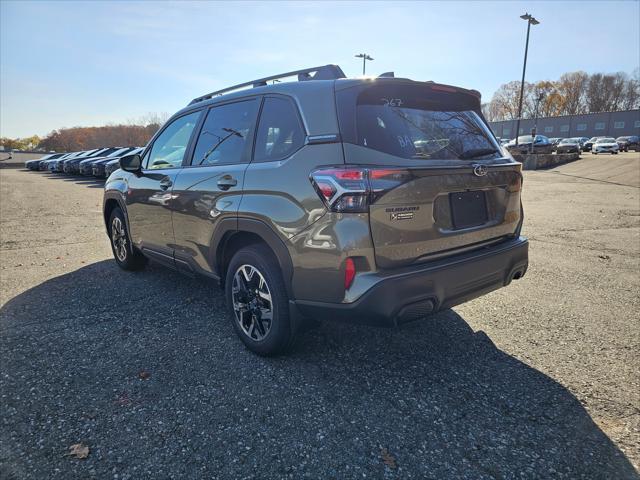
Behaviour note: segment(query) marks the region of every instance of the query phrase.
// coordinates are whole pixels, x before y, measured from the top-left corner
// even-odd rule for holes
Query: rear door
[[[214,232],[223,219],[236,217],[242,196],[245,172],[250,161],[256,120],[260,104],[260,98],[254,97],[211,107],[207,113],[196,141],[192,157],[186,161],[183,169],[175,182],[172,193],[173,222],[175,234],[175,258],[177,267],[189,271],[193,270],[210,272],[212,258],[209,250]]]
[[[373,86],[365,85],[336,92],[346,163],[370,166],[369,180],[372,191],[369,209],[370,223],[377,264],[382,268],[391,268],[425,261],[504,240],[518,231],[521,215],[520,197],[521,181],[521,165],[513,160],[498,143],[481,116],[479,95],[470,91],[434,84],[395,80],[379,81]]]

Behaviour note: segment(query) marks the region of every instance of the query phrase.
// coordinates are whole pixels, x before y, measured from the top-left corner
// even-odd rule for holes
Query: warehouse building
[[[608,136],[616,138],[621,136],[640,135],[640,109],[623,111],[594,113],[554,117],[537,118],[537,133],[549,137],[559,137],[563,138],[576,137]],[[516,119],[503,121],[489,122],[494,134],[498,137],[511,139],[515,137]],[[520,123],[520,135],[530,134],[534,124],[534,119],[522,119]]]

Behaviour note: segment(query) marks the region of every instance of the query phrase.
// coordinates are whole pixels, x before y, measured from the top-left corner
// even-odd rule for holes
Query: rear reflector
[[[356,272],[354,260],[350,257],[345,260],[345,280],[344,282],[345,290],[348,290],[351,286],[355,277]]]

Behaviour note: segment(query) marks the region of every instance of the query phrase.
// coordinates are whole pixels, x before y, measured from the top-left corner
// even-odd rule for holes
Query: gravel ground
[[[134,274],[119,271],[112,259],[101,219],[101,184],[95,181],[0,168],[0,269],[1,392],[0,479],[171,478],[381,478],[458,479],[565,478],[612,479],[639,478],[640,452],[640,334],[638,325],[640,306],[640,154],[587,157],[557,169],[525,173],[525,233],[531,238],[531,265],[526,277],[507,288],[394,331],[328,323],[303,335],[291,355],[274,359],[257,358],[243,348],[226,316],[222,294],[214,285],[153,266]],[[70,444],[87,444],[90,455],[83,461],[66,455]]]

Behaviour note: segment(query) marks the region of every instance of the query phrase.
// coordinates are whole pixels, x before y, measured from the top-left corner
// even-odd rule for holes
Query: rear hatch
[[[522,182],[521,165],[502,149],[489,129],[480,112],[480,96],[477,92],[425,82],[416,82],[399,79],[378,79],[373,82],[354,84],[336,82],[336,98],[346,164],[364,170],[368,181],[368,212],[377,265],[381,268],[391,268],[422,262],[503,241],[519,233],[521,214],[520,194]]]

